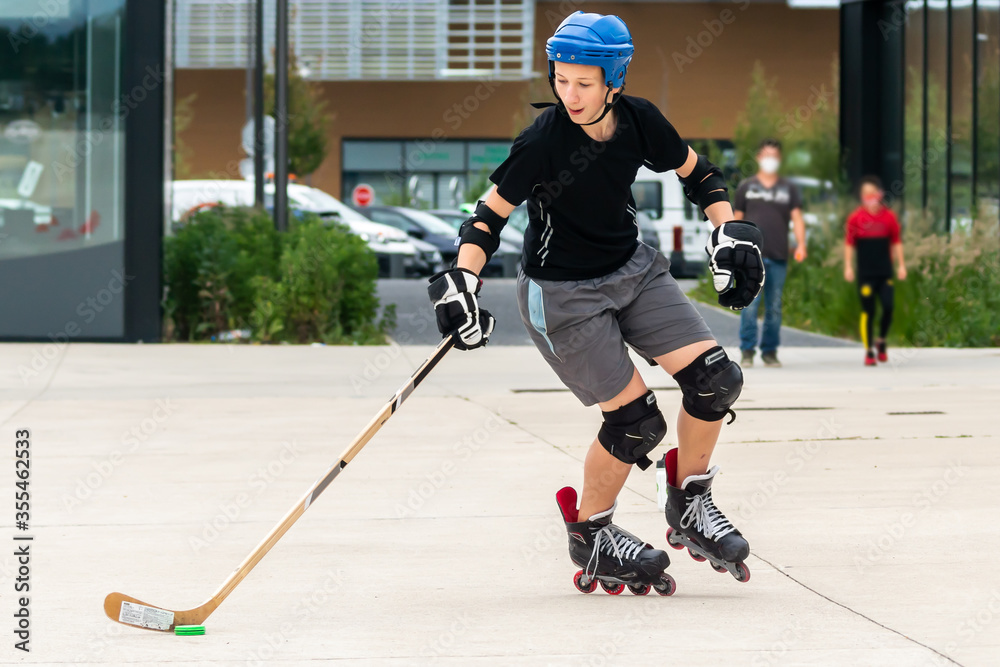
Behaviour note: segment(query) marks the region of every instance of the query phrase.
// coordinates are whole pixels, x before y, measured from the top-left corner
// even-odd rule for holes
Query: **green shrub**
[[[294,222],[283,245],[278,278],[263,277],[255,283],[256,296],[251,321],[254,338],[261,341],[282,340],[301,343],[318,340],[327,343],[382,343],[385,339],[385,332],[394,325],[394,311],[390,308],[382,319],[375,322],[379,304],[376,294],[377,262],[365,243],[341,225],[327,225],[314,216]]]
[[[968,232],[956,232],[949,236],[931,233],[929,224],[916,220],[904,233],[903,244],[908,276],[905,281],[896,281],[894,317],[889,336],[890,345],[932,347],[1000,346],[1000,239],[995,224],[976,223]],[[809,234],[809,257],[801,265],[790,259],[783,299],[783,323],[817,333],[860,340],[860,303],[856,283],[847,283],[843,277],[843,233],[841,225],[834,224]],[[691,294],[692,298],[711,304],[718,304],[710,277],[705,275]]]
[[[364,242],[340,225],[328,226],[314,216],[294,221],[288,234],[277,234],[270,215],[255,209],[217,207],[200,213],[164,241],[166,340],[211,340],[221,332],[236,329],[250,329],[253,339],[264,342],[384,343],[386,331],[395,325],[393,308],[387,308],[381,320],[375,321],[379,305],[375,289],[377,259]]]

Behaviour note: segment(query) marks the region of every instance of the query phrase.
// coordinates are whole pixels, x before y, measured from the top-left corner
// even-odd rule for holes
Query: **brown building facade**
[[[534,117],[529,102],[552,100],[546,76],[544,43],[565,16],[577,10],[620,15],[630,27],[636,50],[627,78],[627,92],[653,100],[685,138],[729,138],[745,103],[754,61],[761,61],[769,77],[775,78],[779,95],[789,105],[804,104],[831,80],[831,68],[839,54],[838,9],[790,9],[786,4],[738,0],[733,2],[675,3],[643,2],[564,2],[538,2],[535,11],[535,79],[528,81],[325,81],[320,84],[331,117],[328,158],[306,182],[345,200],[358,180],[370,181],[398,149],[401,153],[397,182],[411,181],[414,173],[424,180],[425,202],[444,207],[448,187],[471,187],[470,181],[504,157],[508,143]],[[192,122],[181,138],[191,150],[187,165],[192,178],[239,178],[239,161],[246,157],[240,146],[240,129],[245,121],[245,71],[241,69],[178,69],[175,78],[175,99],[196,93]],[[384,178],[374,184],[377,196],[394,185]],[[354,163],[364,155],[372,164]]]

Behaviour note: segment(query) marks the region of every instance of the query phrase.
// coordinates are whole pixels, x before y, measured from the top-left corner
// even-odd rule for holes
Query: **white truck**
[[[671,260],[670,273],[676,277],[697,277],[705,271],[707,264],[706,244],[710,233],[710,223],[704,221],[700,211],[685,197],[682,186],[674,171],[660,173],[654,172],[645,167],[640,167],[631,189],[637,210],[645,213],[651,218],[660,238],[660,250]]]

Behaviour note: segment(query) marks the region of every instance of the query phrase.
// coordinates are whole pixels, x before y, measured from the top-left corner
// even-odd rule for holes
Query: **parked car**
[[[394,264],[402,263],[404,272],[409,275],[429,275],[438,270],[443,263],[436,249],[423,245],[419,250],[409,237],[395,228],[373,222],[323,191],[299,184],[288,184],[289,204],[293,211],[310,212],[324,218],[341,222],[368,244],[377,257],[381,276],[390,275]],[[194,213],[208,206],[221,204],[229,206],[252,206],[254,202],[254,183],[242,180],[183,180],[172,183],[172,219],[175,224],[183,222]],[[265,184],[265,207],[273,208],[274,184]]]
[[[457,226],[450,224],[441,218],[426,211],[403,207],[376,205],[356,209],[377,222],[392,226],[404,231],[412,237],[430,243],[439,249],[446,266],[452,266],[457,257],[458,247],[455,243],[457,235]],[[502,239],[499,247],[482,271],[485,276],[503,276],[507,265],[510,273],[512,262],[507,256],[520,258],[520,250]]]

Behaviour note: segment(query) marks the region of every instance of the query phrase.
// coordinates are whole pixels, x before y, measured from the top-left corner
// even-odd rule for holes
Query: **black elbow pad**
[[[485,252],[487,263],[499,247],[500,237],[500,232],[507,222],[507,218],[502,218],[485,204],[485,202],[479,201],[475,213],[462,224],[459,231],[459,246],[470,243],[479,247]],[[490,231],[487,232],[475,226],[476,221],[486,223]]]
[[[690,201],[701,209],[704,215],[705,209],[715,203],[722,202],[729,202],[728,188],[723,174],[720,168],[713,164],[703,155],[699,155],[695,168],[687,178],[678,177],[683,186],[685,195]]]

